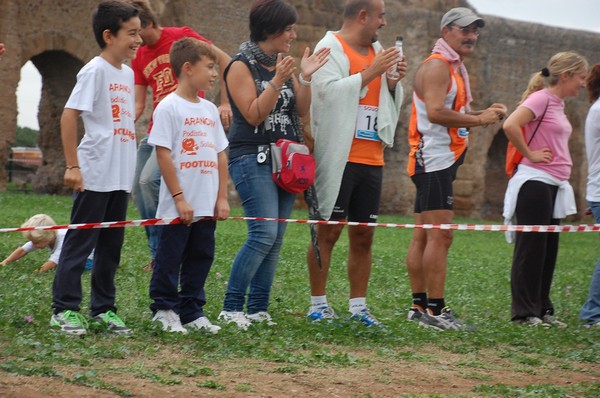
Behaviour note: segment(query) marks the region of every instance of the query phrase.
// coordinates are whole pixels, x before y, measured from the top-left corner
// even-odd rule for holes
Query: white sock
[[[327,307],[328,305],[326,295],[322,295],[324,296],[311,296],[311,311],[315,311],[323,307]]]
[[[359,313],[361,311],[367,307],[366,304],[366,298],[364,297],[357,297],[355,298],[351,298],[349,301],[349,311],[353,314]]]

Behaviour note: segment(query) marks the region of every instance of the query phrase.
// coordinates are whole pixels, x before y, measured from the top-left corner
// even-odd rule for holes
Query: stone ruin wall
[[[21,67],[30,59],[42,74],[43,84],[39,115],[40,131],[40,144],[45,159],[32,184],[36,192],[63,193],[62,178],[64,168],[59,122],[62,109],[74,84],[77,71],[99,52],[90,28],[90,14],[97,1],[89,0],[18,0],[0,0],[0,41],[6,43],[8,51],[0,62],[0,91],[5,93],[0,104],[0,164],[6,164],[8,151],[14,138],[17,117],[16,92]],[[470,72],[475,109],[484,108],[494,102],[503,102],[513,110],[531,74],[542,68],[550,56],[558,51],[575,50],[586,56],[591,63],[600,62],[600,34],[562,29],[488,16],[475,55],[466,62]],[[404,46],[409,64],[409,74],[404,81],[405,105],[397,131],[395,147],[387,151],[381,212],[411,214],[415,189],[405,171],[408,149],[406,134],[410,112],[410,87],[416,68],[428,54],[439,34],[439,22],[445,10],[457,6],[470,6],[465,0],[386,0],[387,26],[380,31],[380,40],[386,47],[392,45],[395,35],[402,34],[406,40]],[[473,217],[499,218],[507,179],[503,173],[506,139],[497,126],[473,129],[466,162],[460,169],[455,188],[457,214]],[[247,15],[251,0],[171,0],[150,0],[164,25],[189,25],[230,54],[236,53],[239,43],[248,38]],[[313,47],[326,30],[337,30],[341,25],[344,0],[290,0],[299,12],[298,38],[291,52],[298,57],[306,45]],[[583,128],[588,106],[584,91],[578,98],[567,101],[567,113],[574,129],[571,145],[574,167],[571,181],[576,193],[579,210],[585,207],[585,182],[587,170],[583,140]],[[144,135],[149,113],[138,122],[138,135]],[[3,167],[0,171],[0,189],[5,187],[6,175]]]

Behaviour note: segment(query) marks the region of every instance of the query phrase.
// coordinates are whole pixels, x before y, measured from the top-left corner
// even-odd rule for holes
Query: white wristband
[[[310,86],[312,82],[313,81],[309,81],[305,80],[301,73],[300,73],[298,77],[299,83],[304,86]]]

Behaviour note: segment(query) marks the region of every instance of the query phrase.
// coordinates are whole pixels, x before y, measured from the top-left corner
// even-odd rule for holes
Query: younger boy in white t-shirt
[[[134,57],[137,49],[142,43],[140,35],[141,25],[137,9],[120,0],[103,0],[94,11],[92,23],[95,36],[102,52],[82,68],[77,77],[77,82],[66,104],[61,119],[61,134],[66,163],[65,184],[74,189],[74,200],[71,216],[71,224],[125,220],[129,193],[132,187],[136,155],[134,92],[133,70],[122,62]],[[50,325],[68,335],[84,335],[87,331],[87,321],[79,312],[82,295],[81,278],[87,258],[95,248],[94,263],[91,278],[90,316],[95,321],[105,326],[112,332],[118,334],[131,334],[130,330],[116,314],[114,276],[120,260],[120,253],[124,238],[124,228],[109,228],[105,229],[69,229],[65,237],[53,286],[53,313]],[[77,147],[77,122],[80,115],[83,121],[85,135]]]
[[[218,75],[216,68],[216,55],[208,44],[193,38],[183,38],[173,43],[170,53],[170,60],[173,71],[179,82],[176,91],[170,94],[159,103],[153,114],[154,123],[147,143],[156,147],[156,155],[162,175],[157,212],[157,218],[180,217],[182,223],[160,227],[156,259],[149,290],[154,321],[159,321],[164,331],[185,333],[189,330],[203,330],[216,334],[221,328],[212,324],[204,314],[203,307],[206,302],[204,286],[214,258],[216,219],[225,220],[229,215],[229,206],[227,198],[227,185],[228,175],[226,149],[228,144],[216,106],[207,100],[199,98],[197,94],[199,90],[209,90],[214,84]],[[195,222],[193,217],[210,217]]]

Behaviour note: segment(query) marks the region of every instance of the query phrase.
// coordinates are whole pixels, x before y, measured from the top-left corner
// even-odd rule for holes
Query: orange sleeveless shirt
[[[468,128],[448,128],[441,125],[432,123],[427,119],[426,103],[413,92],[412,110],[408,134],[408,141],[411,148],[408,161],[407,169],[409,176],[422,173],[437,171],[450,167],[464,152],[468,143]],[[440,59],[448,65],[451,80],[444,103],[446,107],[457,112],[465,113],[467,99],[463,78],[458,72],[454,71],[447,60],[441,54],[433,54],[422,63],[425,63],[433,59]]]
[[[364,98],[360,98],[356,127],[353,140],[348,159],[349,162],[377,166],[384,166],[383,146],[381,141],[377,135],[377,116],[379,104],[379,97],[381,85],[381,76],[370,82],[367,86],[368,90]],[[337,33],[335,36],[339,40],[350,63],[350,75],[360,73],[369,67],[372,63],[376,55],[372,47],[369,48],[369,54],[365,56],[357,52],[344,41]]]

